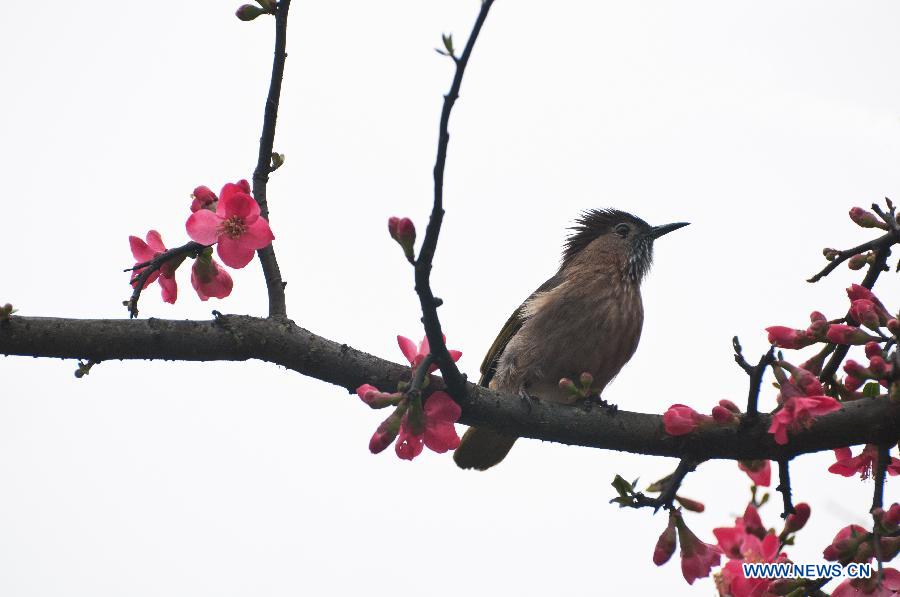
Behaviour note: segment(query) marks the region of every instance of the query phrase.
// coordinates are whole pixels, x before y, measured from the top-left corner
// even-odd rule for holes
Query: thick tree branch
[[[353,391],[365,382],[387,389],[409,379],[409,366],[392,363],[316,335],[285,320],[262,319],[229,314],[212,321],[132,320],[87,320],[14,316],[0,326],[0,354],[105,361],[121,359],[158,359],[196,361],[240,361],[254,359],[270,362]],[[809,429],[791,435],[787,445],[777,445],[767,431],[771,418],[761,413],[757,420],[745,426],[712,426],[686,436],[674,437],[664,433],[661,416],[619,410],[613,417],[601,409],[590,410],[543,401],[527,404],[515,397],[466,383],[466,398],[461,402],[464,424],[488,427],[504,433],[562,443],[645,454],[695,459],[785,460],[800,454],[865,443],[889,444],[900,439],[900,404],[881,398],[866,398],[844,404],[842,410],[817,419]],[[428,391],[442,387],[441,379],[435,378]]]
[[[465,380],[450,356],[445,343],[437,310],[443,301],[435,297],[430,286],[430,274],[439,236],[444,213],[443,204],[443,184],[449,137],[449,120],[452,109],[458,97],[464,74],[479,34],[494,0],[483,0],[480,10],[461,56],[452,55],[455,65],[455,73],[449,92],[445,95],[439,124],[439,133],[437,153],[433,172],[434,182],[434,197],[432,210],[424,239],[415,266],[415,288],[420,300],[423,315],[422,319],[430,347],[451,394],[459,402],[464,400],[466,389]]]
[[[265,107],[263,128],[260,140],[257,165],[253,174],[253,195],[260,207],[262,217],[269,219],[269,212],[267,200],[267,184],[270,173],[275,169],[271,166],[281,89],[287,55],[286,50],[287,21],[291,0],[278,0],[275,17],[275,46],[271,79]],[[259,259],[262,267],[268,292],[270,317],[286,317],[285,284],[282,280],[280,270],[272,244],[258,251]]]

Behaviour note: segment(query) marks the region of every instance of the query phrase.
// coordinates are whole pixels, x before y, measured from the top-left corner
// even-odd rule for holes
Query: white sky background
[[[450,346],[464,351],[460,367],[474,379],[483,353],[512,309],[555,270],[566,227],[581,209],[612,206],[632,211],[653,223],[693,222],[657,244],[655,266],[644,286],[646,317],[642,345],[605,396],[627,409],[658,413],[678,401],[707,412],[720,397],[744,401],[747,378],[732,362],[729,339],[738,333],[752,358],[766,348],[764,326],[803,323],[813,307],[837,317],[847,308],[843,287],[860,278],[843,268],[816,286],[803,281],[823,265],[822,246],[851,246],[869,237],[845,217],[849,207],[900,194],[900,8],[892,2],[542,2],[498,0],[481,35],[451,122],[445,220],[433,280]],[[0,592],[4,595],[509,595],[711,594],[711,580],[685,585],[676,559],[659,569],[649,559],[666,517],[609,506],[615,473],[649,482],[672,471],[675,461],[521,440],[502,466],[483,474],[458,471],[449,457],[427,453],[412,463],[367,452],[368,440],[384,413],[371,411],[343,389],[262,363],[102,363],[85,380],[74,379],[75,362],[0,359]],[[272,22],[241,23],[232,16],[237,2],[77,3],[55,0],[8,7],[0,24],[0,166],[5,186],[0,295],[29,315],[126,318],[128,237],[157,227],[170,247],[184,242],[190,190],[252,175],[271,61]],[[385,230],[388,215],[408,215],[423,232],[432,197],[431,178],[441,97],[449,86],[453,64],[434,53],[442,32],[453,32],[461,48],[477,11],[477,1],[298,2],[291,11],[288,63],[276,147],[288,160],[269,185],[272,222],[292,319],[317,333],[399,362],[394,335],[422,336],[411,271]],[[827,474],[831,453],[802,457],[794,466],[795,498],[813,503],[812,525],[789,552],[795,561],[815,562],[837,529],[851,522],[866,524],[872,484]],[[141,317],[208,318],[211,310],[262,315],[267,312],[262,277],[255,261],[234,275],[235,291],[226,301],[199,302],[182,267],[177,305],[162,304],[156,285],[141,300]],[[732,462],[711,462],[689,477],[681,493],[707,502],[707,513],[686,517],[702,539],[744,509],[749,482]],[[887,274],[879,292],[891,308],[899,307],[897,277]],[[762,518],[780,529],[778,494]],[[774,390],[766,388],[761,405],[774,406]],[[899,499],[895,480],[888,485],[887,502]]]

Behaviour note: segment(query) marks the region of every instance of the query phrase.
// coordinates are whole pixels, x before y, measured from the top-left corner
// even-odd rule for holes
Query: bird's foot
[[[535,403],[537,402],[538,398],[527,393],[527,392],[524,388],[520,388],[518,394],[520,399],[526,404],[530,413],[532,411]]]
[[[598,394],[593,394],[583,399],[582,404],[583,409],[589,412],[596,406],[601,407],[608,415],[615,415],[618,410],[618,406],[605,400]]]

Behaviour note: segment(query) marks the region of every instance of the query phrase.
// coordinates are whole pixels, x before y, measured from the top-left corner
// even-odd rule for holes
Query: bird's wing
[[[496,372],[497,364],[511,338],[520,330],[526,318],[524,314],[525,306],[529,300],[539,293],[546,292],[555,288],[563,282],[563,278],[560,274],[556,274],[545,282],[535,291],[514,311],[505,324],[485,356],[480,368],[481,375],[479,385],[487,387]]]

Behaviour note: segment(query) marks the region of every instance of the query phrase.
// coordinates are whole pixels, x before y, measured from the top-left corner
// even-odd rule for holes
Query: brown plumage
[[[682,223],[653,227],[633,215],[617,210],[591,210],[581,215],[565,245],[561,265],[557,273],[536,290],[512,315],[489,350],[482,364],[480,384],[507,393],[523,393],[550,401],[569,402],[570,396],[559,389],[559,380],[564,377],[575,379],[584,371],[594,376],[594,387],[601,392],[636,351],[644,318],[639,284],[651,266],[654,239],[687,224]],[[500,462],[506,455],[517,438],[485,429],[469,428],[453,457],[460,467],[484,470]]]

